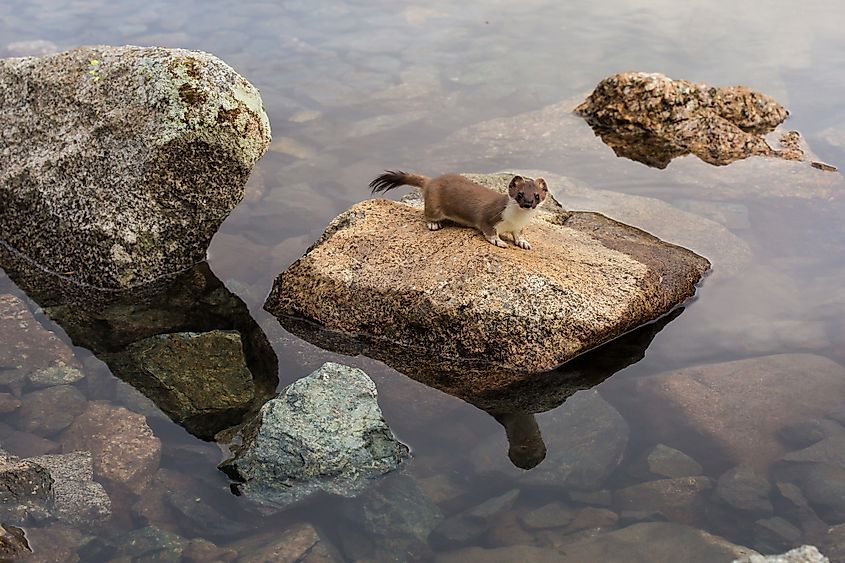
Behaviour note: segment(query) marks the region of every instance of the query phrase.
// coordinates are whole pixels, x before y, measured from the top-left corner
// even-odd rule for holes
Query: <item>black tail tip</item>
[[[378,176],[369,183],[369,187],[371,188],[371,193],[375,194],[376,193],[390,190],[404,184],[405,173],[401,171],[385,170],[384,173]]]

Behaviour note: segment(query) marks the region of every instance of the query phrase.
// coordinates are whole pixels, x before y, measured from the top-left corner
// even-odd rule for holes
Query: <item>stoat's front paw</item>
[[[528,250],[532,249],[530,244],[527,240],[523,239],[516,240],[516,245],[523,249]]]
[[[489,239],[488,240],[489,242],[501,248],[506,248],[507,244],[503,241],[497,237]]]
[[[438,222],[427,222],[427,228],[432,231],[438,230],[442,227],[442,223]]]

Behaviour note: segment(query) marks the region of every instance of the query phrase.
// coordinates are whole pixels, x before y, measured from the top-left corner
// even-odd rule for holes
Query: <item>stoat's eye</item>
[[[539,202],[540,200],[540,195],[537,193],[535,193],[535,201]]]

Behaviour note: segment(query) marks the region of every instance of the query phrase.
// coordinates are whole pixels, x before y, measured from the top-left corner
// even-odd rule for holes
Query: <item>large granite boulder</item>
[[[334,363],[326,363],[316,371],[286,387],[278,397],[265,403],[256,417],[244,425],[232,438],[230,448],[233,456],[221,463],[220,468],[239,483],[236,489],[270,511],[283,508],[321,491],[352,498],[364,490],[373,479],[398,467],[409,455],[408,447],[396,440],[386,423],[377,402],[377,392],[374,382],[361,370]]]
[[[772,149],[762,137],[786,119],[788,112],[772,98],[742,86],[719,88],[672,79],[658,73],[626,72],[605,78],[575,111],[584,116],[606,143],[618,154],[658,168],[665,168],[673,158],[691,153],[711,164],[722,165],[754,155],[777,156],[793,160],[802,160],[803,152],[797,144],[797,133],[785,136],[781,150]]]
[[[333,220],[321,238],[308,252],[278,277],[264,307],[278,317],[305,317],[335,331],[365,335],[442,357],[474,359],[527,372],[545,371],[662,315],[693,295],[697,284],[710,265],[707,260],[687,250],[662,241],[642,231],[591,212],[567,212],[555,207],[543,212],[525,229],[533,250],[493,247],[474,229],[450,228],[428,232],[419,207],[383,200],[369,200],[356,205]],[[505,174],[471,178],[497,190],[504,191],[511,177]]]
[[[175,49],[95,46],[42,57],[0,60],[0,197],[0,242],[21,252],[46,269],[65,274],[80,282],[106,288],[129,288],[184,269],[203,260],[211,238],[223,220],[243,196],[243,187],[252,167],[270,143],[270,127],[258,91],[226,64],[208,53]]]

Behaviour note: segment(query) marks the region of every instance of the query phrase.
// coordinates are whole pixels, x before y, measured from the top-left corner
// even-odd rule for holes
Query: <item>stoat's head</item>
[[[533,179],[527,178],[517,175],[511,181],[508,189],[509,195],[521,208],[528,209],[534,209],[544,201],[548,193],[548,188],[544,179],[540,178]]]

